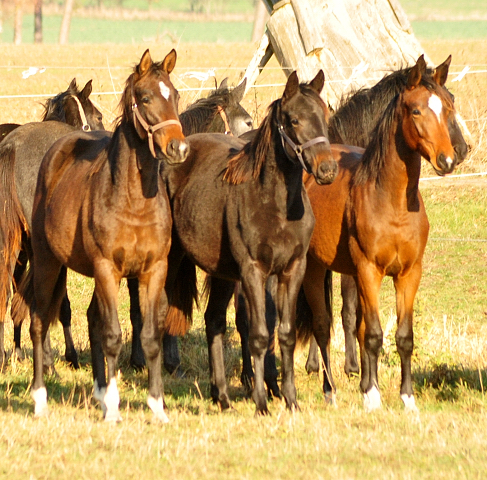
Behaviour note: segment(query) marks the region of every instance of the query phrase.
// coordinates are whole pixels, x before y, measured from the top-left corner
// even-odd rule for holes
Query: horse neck
[[[152,198],[157,194],[159,185],[159,162],[151,155],[147,141],[139,138],[132,125],[128,122],[122,120],[122,123],[118,126],[113,135],[111,148],[109,150],[109,159],[111,171],[112,182],[114,189],[119,191],[120,194],[127,195],[131,198]]]
[[[264,162],[260,177],[261,181],[262,189],[268,193],[273,192],[275,198],[281,198],[285,199],[285,203],[281,201],[277,204],[286,210],[286,217],[289,219],[300,219],[304,211],[303,196],[303,173],[302,168],[298,162],[294,162],[287,157],[279,133],[275,127],[272,137],[272,146],[268,151],[266,161]]]
[[[417,210],[419,203],[419,181],[421,169],[421,157],[419,153],[412,149],[407,145],[400,127],[396,118],[394,124],[386,143],[383,165],[379,174],[379,190],[387,195],[388,199],[396,209],[406,208],[408,211]]]

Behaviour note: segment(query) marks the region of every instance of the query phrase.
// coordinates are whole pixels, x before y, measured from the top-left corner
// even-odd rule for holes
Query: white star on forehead
[[[162,81],[160,83],[159,81],[160,90],[163,97],[167,100],[168,100],[170,95],[170,90],[168,86]]]
[[[435,113],[439,121],[441,121],[442,104],[441,100],[437,95],[433,94],[432,94],[430,98],[429,97],[428,105],[431,110]]]

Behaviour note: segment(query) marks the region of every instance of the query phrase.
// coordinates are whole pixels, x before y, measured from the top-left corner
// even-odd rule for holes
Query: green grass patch
[[[411,22],[414,33],[418,39],[436,40],[445,39],[480,39],[487,38],[487,21],[474,20],[454,21],[421,21],[417,20]]]
[[[252,24],[248,22],[192,22],[184,21],[116,20],[74,17],[72,20],[69,37],[69,44],[139,44],[156,41],[160,42],[187,43],[213,43],[246,42],[250,41],[252,29]],[[61,22],[61,16],[43,16],[43,42],[47,44],[58,44]],[[33,15],[25,15],[23,19],[22,38],[24,43],[33,43],[34,37]],[[1,35],[2,42],[13,43],[13,25],[7,22]]]

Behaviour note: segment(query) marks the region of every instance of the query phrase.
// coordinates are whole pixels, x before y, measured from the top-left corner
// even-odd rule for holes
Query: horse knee
[[[251,334],[249,340],[249,348],[252,355],[262,355],[267,351],[269,339],[269,335],[266,333],[260,333],[256,334]]]
[[[401,354],[411,355],[413,350],[414,345],[413,334],[412,330],[408,328],[398,328],[396,335],[396,344],[398,352]]]
[[[371,328],[367,328],[365,334],[365,346],[366,350],[370,351],[376,354],[379,352],[382,347],[383,343],[383,333],[379,323],[377,325]]]

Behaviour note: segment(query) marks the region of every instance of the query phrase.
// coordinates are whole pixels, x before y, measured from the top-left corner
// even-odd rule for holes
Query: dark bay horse
[[[336,174],[336,164],[330,153],[325,116],[326,107],[319,94],[324,86],[324,76],[322,71],[308,84],[299,84],[296,71],[289,76],[282,98],[273,103],[251,142],[216,134],[199,134],[188,137],[191,152],[185,164],[167,169],[167,182],[174,224],[167,285],[169,304],[191,315],[192,297],[196,289],[195,264],[212,277],[205,318],[210,362],[211,396],[223,409],[230,407],[223,363],[222,342],[226,327],[226,309],[234,290],[234,283],[240,280],[247,298],[250,315],[250,350],[254,358],[256,372],[253,395],[258,413],[268,413],[264,381],[264,359],[269,337],[265,319],[264,285],[270,274],[278,277],[277,300],[279,320],[279,340],[282,352],[282,391],[288,408],[297,407],[294,380],[295,313],[296,298],[305,268],[305,257],[314,222],[313,214],[303,186],[303,169],[312,173],[319,185],[332,182]],[[169,330],[175,320],[168,314],[167,321]],[[177,289],[179,279],[185,288]],[[192,288],[187,284],[192,277]]]
[[[199,99],[188,107],[179,115],[185,137],[197,133],[223,133],[237,137],[253,129],[253,122],[251,116],[240,104],[243,98],[245,91],[246,80],[233,89],[228,86],[227,79],[224,79],[217,88],[206,97]],[[132,351],[129,364],[136,369],[141,369],[146,365],[140,341],[140,333],[142,326],[140,310],[138,300],[138,284],[137,279],[128,279],[128,285],[130,297],[130,315],[133,331]],[[163,361],[165,369],[171,374],[182,375],[177,337],[165,333],[163,340]]]
[[[31,123],[21,126],[17,124],[5,124],[2,131],[8,133],[0,144],[0,202],[3,206],[3,214],[0,223],[0,247],[3,253],[0,263],[0,367],[5,358],[4,341],[4,320],[11,283],[18,284],[26,266],[26,256],[25,249],[29,249],[29,241],[31,226],[31,215],[38,170],[43,157],[49,148],[58,138],[74,129],[91,130],[104,130],[101,113],[92,103],[89,98],[92,91],[92,80],[88,81],[83,89],[79,89],[74,78],[67,89],[45,102],[42,123]],[[66,354],[67,360],[77,364],[77,357],[71,337],[70,326],[63,323],[67,348]],[[20,342],[21,334],[21,322],[14,327],[14,340],[16,355],[21,356]],[[25,251],[19,256],[21,246]]]
[[[422,156],[428,160],[439,175],[450,174],[461,159],[455,148],[448,128],[456,120],[453,99],[444,86],[447,78],[450,60],[439,66],[432,76],[428,72],[422,55],[410,70],[406,85],[392,100],[379,120],[366,149],[337,145],[331,147],[339,166],[339,175],[331,186],[319,186],[310,177],[305,184],[316,218],[316,223],[307,257],[308,261],[303,283],[304,292],[312,312],[312,318],[305,316],[306,325],[314,333],[325,361],[324,390],[327,400],[333,401],[334,389],[329,360],[330,329],[331,323],[326,307],[324,287],[327,269],[354,276],[358,290],[362,317],[358,334],[361,358],[361,389],[364,395],[364,406],[368,412],[381,406],[377,375],[378,357],[382,343],[382,331],[379,318],[378,296],[382,278],[387,275],[392,277],[396,292],[397,322],[396,342],[401,361],[402,378],[400,393],[407,411],[417,411],[411,383],[411,356],[413,348],[413,303],[422,273],[422,259],[428,235],[429,225],[421,195],[418,188]]]
[[[106,421],[120,421],[119,396],[116,381],[116,368],[122,340],[117,311],[117,298],[120,281],[125,277],[137,277],[139,281],[139,296],[143,320],[141,338],[149,373],[149,390],[148,403],[156,421],[168,422],[164,409],[161,369],[161,344],[167,301],[164,289],[167,270],[167,256],[170,248],[172,223],[169,202],[160,173],[165,165],[184,161],[189,151],[177,114],[178,93],[170,81],[169,75],[175,66],[176,53],[173,49],[161,63],[153,62],[147,49],[127,81],[121,100],[122,116],[113,134],[102,132],[74,132],[58,140],[46,154],[40,168],[32,216],[32,277],[24,292],[31,306],[31,334],[34,356],[34,377],[32,388],[36,417],[47,414],[47,393],[43,378],[43,358],[42,345],[51,322],[55,319],[66,292],[66,268],[95,279],[95,290],[88,312],[89,335],[92,353],[95,398],[100,401]],[[108,383],[105,374],[104,356],[107,363]]]

